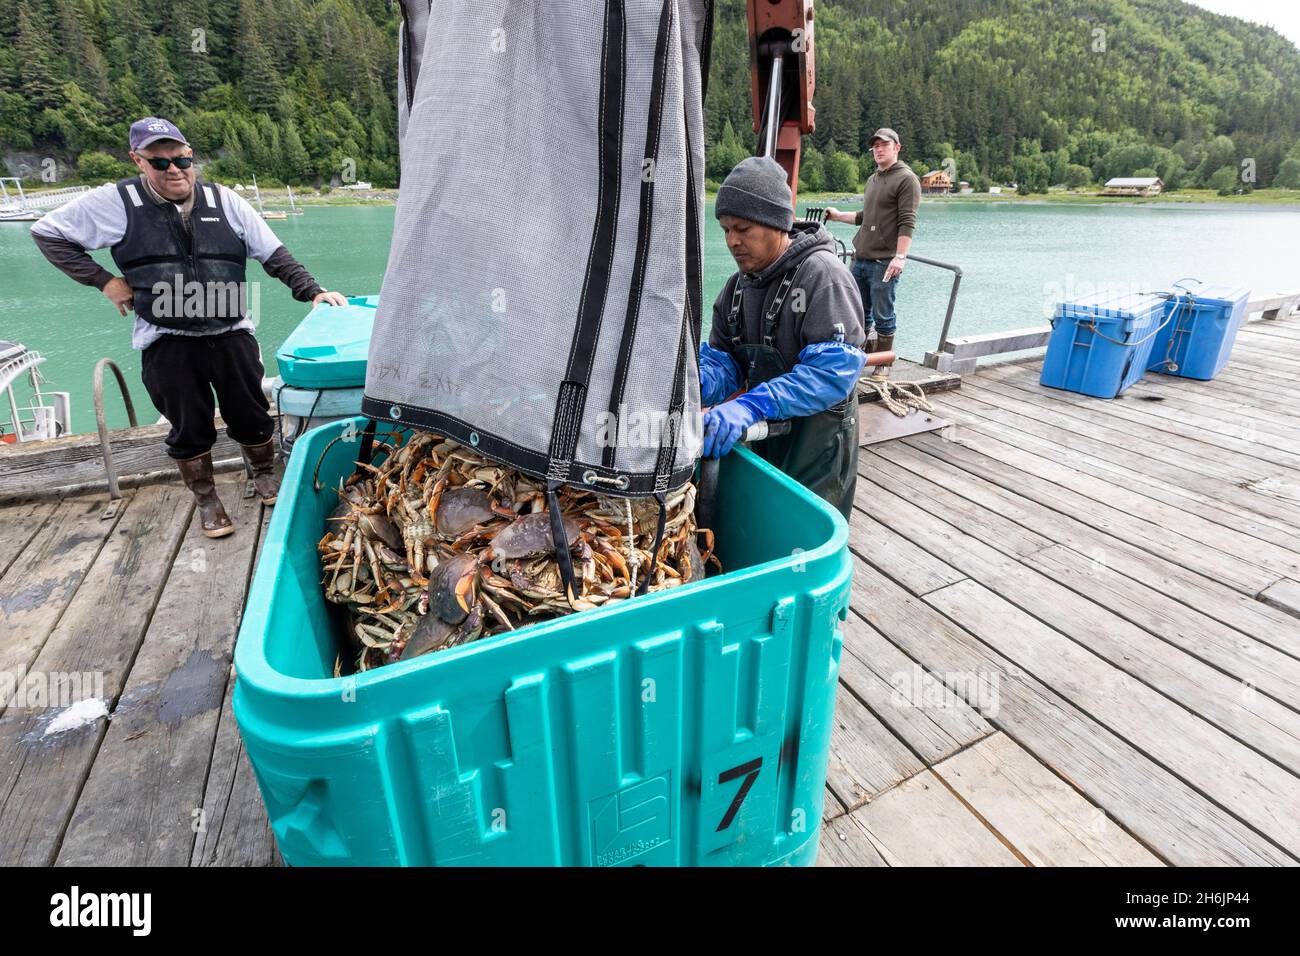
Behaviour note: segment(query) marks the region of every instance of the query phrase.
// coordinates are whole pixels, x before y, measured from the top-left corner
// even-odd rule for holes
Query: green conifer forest
[[[806,144],[802,178],[805,189],[855,190],[871,167],[866,140],[879,125],[897,128],[905,143],[904,158],[921,170],[952,162],[958,177],[980,186],[1012,181],[1029,193],[1057,184],[1081,186],[1117,175],[1159,174],[1168,186],[1300,187],[1300,51],[1271,29],[1214,14],[1176,0],[819,0],[815,24],[817,129]],[[186,131],[212,179],[324,183],[354,176],[385,187],[397,184],[396,81],[399,4],[384,0],[12,0],[0,22],[0,153],[49,154],[86,180],[101,181],[122,169],[128,123],[148,113],[169,116]],[[708,177],[717,181],[754,146],[744,0],[718,0],[707,110]]]

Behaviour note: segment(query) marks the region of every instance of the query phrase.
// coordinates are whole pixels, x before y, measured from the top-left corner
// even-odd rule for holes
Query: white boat
[[[304,211],[296,206],[294,200],[291,186],[286,183],[286,188],[288,192],[288,197],[291,208],[289,215],[302,215]]]
[[[287,219],[287,213],[283,211],[266,211],[263,206],[262,200],[260,194],[260,190],[254,175],[253,180],[253,187],[255,191],[255,197],[260,214],[264,220],[274,220]]]
[[[70,410],[70,394],[66,392],[42,392],[41,385],[45,382],[37,367],[46,360],[41,354],[18,343],[0,340],[0,392],[6,397],[9,415],[8,424],[0,416],[0,443],[20,443],[56,438],[71,433]],[[26,374],[30,391],[26,405],[20,406],[14,389]]]

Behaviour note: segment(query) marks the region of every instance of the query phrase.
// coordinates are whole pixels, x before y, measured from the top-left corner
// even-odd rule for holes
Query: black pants
[[[166,439],[169,457],[180,460],[196,457],[210,451],[216,439],[214,393],[231,440],[243,445],[263,444],[273,436],[274,426],[262,387],[264,369],[256,339],[250,331],[244,330],[199,337],[164,335],[142,353],[142,380],[155,406],[173,426]]]

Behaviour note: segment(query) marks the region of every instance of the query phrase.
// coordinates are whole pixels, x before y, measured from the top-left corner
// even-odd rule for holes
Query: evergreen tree
[[[220,80],[214,61],[213,45],[216,40],[209,16],[206,0],[190,0],[175,9],[171,22],[172,51],[182,93],[191,101],[197,100],[204,91],[219,84]]]
[[[60,101],[59,86],[52,64],[53,56],[48,22],[43,21],[25,0],[18,5],[18,32],[16,50],[21,80],[20,91],[32,116],[41,110],[58,106]]]
[[[186,106],[171,69],[168,65],[157,38],[150,34],[142,34],[137,39],[135,46],[134,68],[141,97],[145,102],[149,111],[155,115],[177,117]]]
[[[244,12],[239,49],[242,63],[241,76],[242,91],[255,111],[264,112],[274,109],[282,92],[280,77],[262,40],[251,11],[253,7],[252,0],[248,0]]]

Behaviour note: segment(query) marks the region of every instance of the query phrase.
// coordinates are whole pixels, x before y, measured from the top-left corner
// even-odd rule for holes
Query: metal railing
[[[957,298],[963,274],[962,270],[958,265],[910,253],[907,260],[949,271],[953,274],[939,345],[937,351],[944,351],[951,327]],[[826,221],[826,207],[810,206],[805,209],[804,220],[822,223]],[[838,236],[832,236],[836,242],[841,260],[847,264],[851,264],[853,257],[852,252]]]
[[[110,497],[110,502],[102,517],[111,519],[116,513],[122,496],[119,488],[114,464],[111,444],[105,418],[103,396],[103,374],[106,367],[111,369],[117,380],[124,402],[130,427],[137,427],[138,423],[129,390],[122,373],[116,364],[109,358],[103,358],[96,365],[93,377],[93,395],[97,427],[107,478]]]

